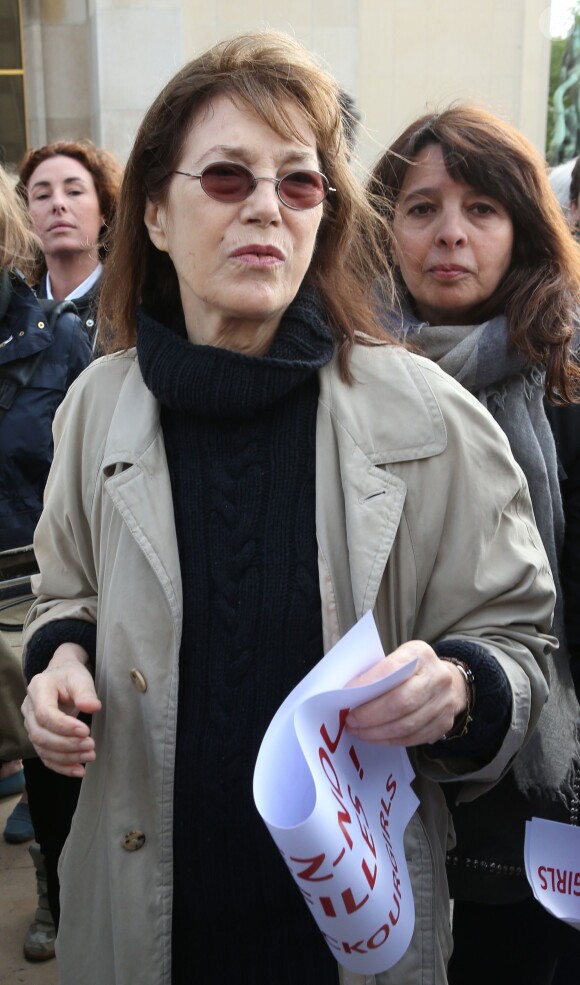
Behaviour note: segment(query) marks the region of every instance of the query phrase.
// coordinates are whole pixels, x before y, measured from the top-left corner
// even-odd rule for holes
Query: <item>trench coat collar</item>
[[[320,389],[320,403],[327,408],[344,440],[351,440],[374,465],[413,460],[441,453],[447,445],[446,430],[441,410],[422,369],[429,361],[417,356],[410,357],[403,348],[371,341],[374,345],[354,345],[351,362],[354,387],[343,383],[339,376],[336,356],[319,371]],[[136,462],[158,433],[160,426],[160,408],[156,399],[143,382],[134,348],[129,353],[131,364],[115,410],[107,438],[104,460],[106,466],[116,461]]]
[[[172,494],[160,419],[160,405],[143,381],[135,351],[131,351],[124,356],[132,359],[117,401],[107,436],[101,469],[105,477],[105,489],[155,573],[167,598],[176,626],[181,626],[182,610],[181,574],[172,502]]]
[[[145,385],[138,363],[135,348],[125,353],[103,358],[105,359],[130,358],[130,365],[118,397],[107,435],[102,466],[105,471],[110,470],[120,463],[132,465],[137,463],[156,439],[160,431],[160,405],[149,389]]]
[[[369,345],[354,344],[350,366],[355,383],[351,387],[340,380],[336,358],[321,371],[321,402],[326,405],[340,427],[375,466],[429,457],[439,454],[445,449],[447,442],[445,423],[437,400],[426,378],[423,367],[431,364],[421,356],[411,355],[400,346],[384,344],[368,338]]]

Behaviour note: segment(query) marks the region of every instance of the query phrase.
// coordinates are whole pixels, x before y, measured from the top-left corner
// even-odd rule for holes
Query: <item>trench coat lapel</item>
[[[160,420],[159,404],[144,384],[136,361],[129,372],[116,407],[109,431],[102,466],[106,477],[104,487],[155,573],[167,598],[175,620],[181,622],[182,591],[180,565],[174,519],[172,492]]]
[[[406,483],[397,473],[396,464],[440,454],[447,445],[446,431],[438,404],[423,375],[405,353],[390,346],[369,347],[355,346],[351,368],[356,381],[352,388],[341,383],[336,368],[326,367],[320,373],[320,396],[317,427],[317,529],[319,544],[319,564],[326,648],[338,639],[375,604],[381,581],[399,526],[406,496]]]
[[[331,434],[332,421],[320,407],[317,432],[317,507],[316,522],[319,547],[319,565],[322,599],[331,603],[322,609],[328,622],[325,628],[325,647],[332,645],[374,604],[382,577],[399,524],[407,487],[400,478],[374,464],[346,431],[341,430],[339,436]]]

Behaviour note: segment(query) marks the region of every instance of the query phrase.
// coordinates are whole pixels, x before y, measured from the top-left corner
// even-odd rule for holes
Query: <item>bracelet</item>
[[[440,659],[451,663],[457,667],[464,677],[466,690],[466,709],[454,723],[451,732],[442,736],[441,741],[463,737],[468,731],[469,727],[473,720],[472,712],[474,707],[476,690],[475,689],[475,679],[472,671],[466,663],[453,657],[440,656]]]

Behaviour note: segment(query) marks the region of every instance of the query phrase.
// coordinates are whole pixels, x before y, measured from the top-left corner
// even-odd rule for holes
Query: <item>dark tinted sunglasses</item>
[[[330,187],[327,177],[318,171],[308,170],[296,170],[285,175],[281,178],[257,177],[246,166],[225,162],[216,162],[205,167],[199,174],[177,171],[175,173],[200,180],[201,187],[210,198],[226,204],[240,203],[249,197],[256,188],[258,181],[270,181],[274,183],[277,195],[282,204],[291,209],[298,210],[308,210],[320,205],[331,191],[337,190]]]

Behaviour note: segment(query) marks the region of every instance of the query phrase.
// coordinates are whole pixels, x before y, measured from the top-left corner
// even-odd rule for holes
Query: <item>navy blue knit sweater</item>
[[[285,697],[323,655],[315,521],[315,433],[318,386],[316,372],[332,355],[333,343],[314,303],[304,296],[287,314],[267,357],[257,358],[206,346],[196,346],[144,315],[139,322],[138,355],[145,381],[162,405],[161,417],[173,498],[182,577],[184,614],[181,647],[174,813],[174,859],[173,985],[210,980],[216,985],[246,982],[255,985],[337,985],[337,966],[252,801],[252,775],[259,747],[270,720]]]

